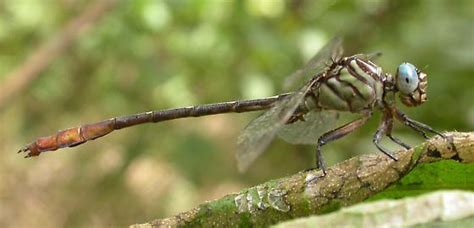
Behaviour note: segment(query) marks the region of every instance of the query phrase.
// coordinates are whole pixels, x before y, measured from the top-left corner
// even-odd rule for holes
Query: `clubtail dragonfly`
[[[298,82],[304,82],[301,87],[293,92],[260,99],[234,101],[185,107],[158,111],[151,111],[127,116],[117,117],[60,131],[55,134],[37,139],[18,151],[27,153],[26,157],[37,156],[44,152],[51,151],[66,147],[73,147],[108,134],[115,130],[146,123],[152,123],[179,118],[194,117],[234,112],[238,113],[262,110],[268,110],[249,123],[238,138],[236,157],[240,171],[245,171],[249,166],[266,148],[277,135],[290,143],[316,145],[316,166],[326,174],[325,162],[321,154],[321,147],[329,142],[343,137],[365,124],[376,108],[383,113],[381,122],[373,137],[373,142],[378,149],[392,159],[398,160],[391,152],[381,145],[381,139],[386,136],[395,143],[406,149],[411,147],[392,135],[393,119],[397,120],[420,133],[423,137],[428,138],[427,132],[446,137],[427,125],[411,119],[396,107],[395,98],[397,92],[402,103],[407,106],[418,106],[426,101],[427,75],[408,62],[399,65],[396,74],[383,73],[382,69],[371,61],[377,54],[357,54],[343,58],[342,38],[334,38],[319,51],[304,67],[288,77],[285,85],[294,85]],[[358,117],[347,123],[340,126],[334,126],[340,113],[356,113]]]

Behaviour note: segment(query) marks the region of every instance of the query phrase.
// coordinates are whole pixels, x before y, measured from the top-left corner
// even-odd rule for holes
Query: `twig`
[[[16,93],[23,90],[34,80],[39,76],[41,71],[42,71],[55,59],[62,54],[67,47],[81,34],[90,27],[110,8],[115,5],[116,0],[99,0],[86,7],[82,14],[72,20],[56,35],[42,44],[40,46],[24,63],[5,76],[5,80],[0,85],[0,110],[4,107],[10,98]]]
[[[322,178],[322,173],[318,170],[312,170],[298,173],[288,177],[270,181],[214,201],[204,203],[191,210],[169,218],[155,220],[149,223],[133,225],[133,227],[168,226],[241,226],[266,226],[289,219],[327,212],[343,206],[347,206],[360,202],[377,193],[382,191],[399,180],[419,164],[451,159],[464,163],[474,163],[474,133],[463,133],[453,132],[447,134],[452,141],[448,142],[440,137],[436,137],[408,151],[401,151],[396,154],[399,159],[395,161],[380,153],[360,156],[345,161],[329,168],[326,176]]]

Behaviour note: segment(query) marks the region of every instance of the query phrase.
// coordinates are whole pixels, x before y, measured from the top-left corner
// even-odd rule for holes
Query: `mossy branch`
[[[134,227],[167,226],[187,226],[191,225],[208,226],[266,226],[290,219],[316,214],[320,214],[334,210],[342,206],[347,206],[360,202],[377,193],[382,191],[399,180],[420,163],[429,163],[444,160],[455,160],[462,163],[474,163],[474,133],[447,132],[449,140],[445,140],[440,137],[435,137],[408,151],[400,151],[396,153],[399,161],[394,161],[381,153],[375,153],[352,158],[329,168],[326,176],[322,177],[322,172],[318,170],[305,171],[283,178],[269,181],[260,185],[243,190],[238,193],[228,195],[220,199],[204,203],[193,209],[169,218],[155,220],[145,224],[134,225]]]

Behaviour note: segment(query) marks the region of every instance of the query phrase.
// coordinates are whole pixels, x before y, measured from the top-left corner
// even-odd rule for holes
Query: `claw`
[[[393,160],[396,161],[398,161],[398,158],[394,155],[390,153],[387,153],[385,154]]]
[[[400,145],[407,150],[410,150],[412,147],[408,145],[403,143],[404,144],[398,144]]]
[[[379,150],[380,151],[390,158],[395,161],[398,161],[398,158],[386,149],[377,143],[375,143],[375,145]]]
[[[318,159],[317,163],[317,167],[316,168],[321,170],[323,173],[323,177],[326,176],[327,172],[326,171],[326,167],[324,159],[323,159],[321,155]]]
[[[444,139],[447,140],[452,140],[452,137],[449,137],[442,133],[437,132],[435,133]]]
[[[411,146],[402,142],[400,139],[394,137],[390,134],[386,135],[394,142],[399,145],[403,147],[407,150],[410,150],[411,148]]]

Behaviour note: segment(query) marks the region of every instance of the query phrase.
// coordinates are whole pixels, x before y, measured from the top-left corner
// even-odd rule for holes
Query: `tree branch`
[[[382,191],[399,180],[420,163],[429,163],[444,160],[454,160],[464,163],[474,163],[474,132],[465,133],[452,132],[447,134],[450,140],[445,140],[439,137],[435,137],[408,151],[400,151],[396,153],[399,161],[395,161],[380,153],[376,153],[352,158],[329,168],[326,176],[322,177],[322,172],[318,170],[300,172],[291,176],[266,182],[257,186],[245,189],[238,193],[228,195],[220,199],[204,203],[193,209],[165,219],[158,219],[148,223],[134,225],[134,227],[199,225],[204,226],[266,226],[290,219],[300,217],[332,211],[342,206],[347,206],[360,202],[377,193]]]

